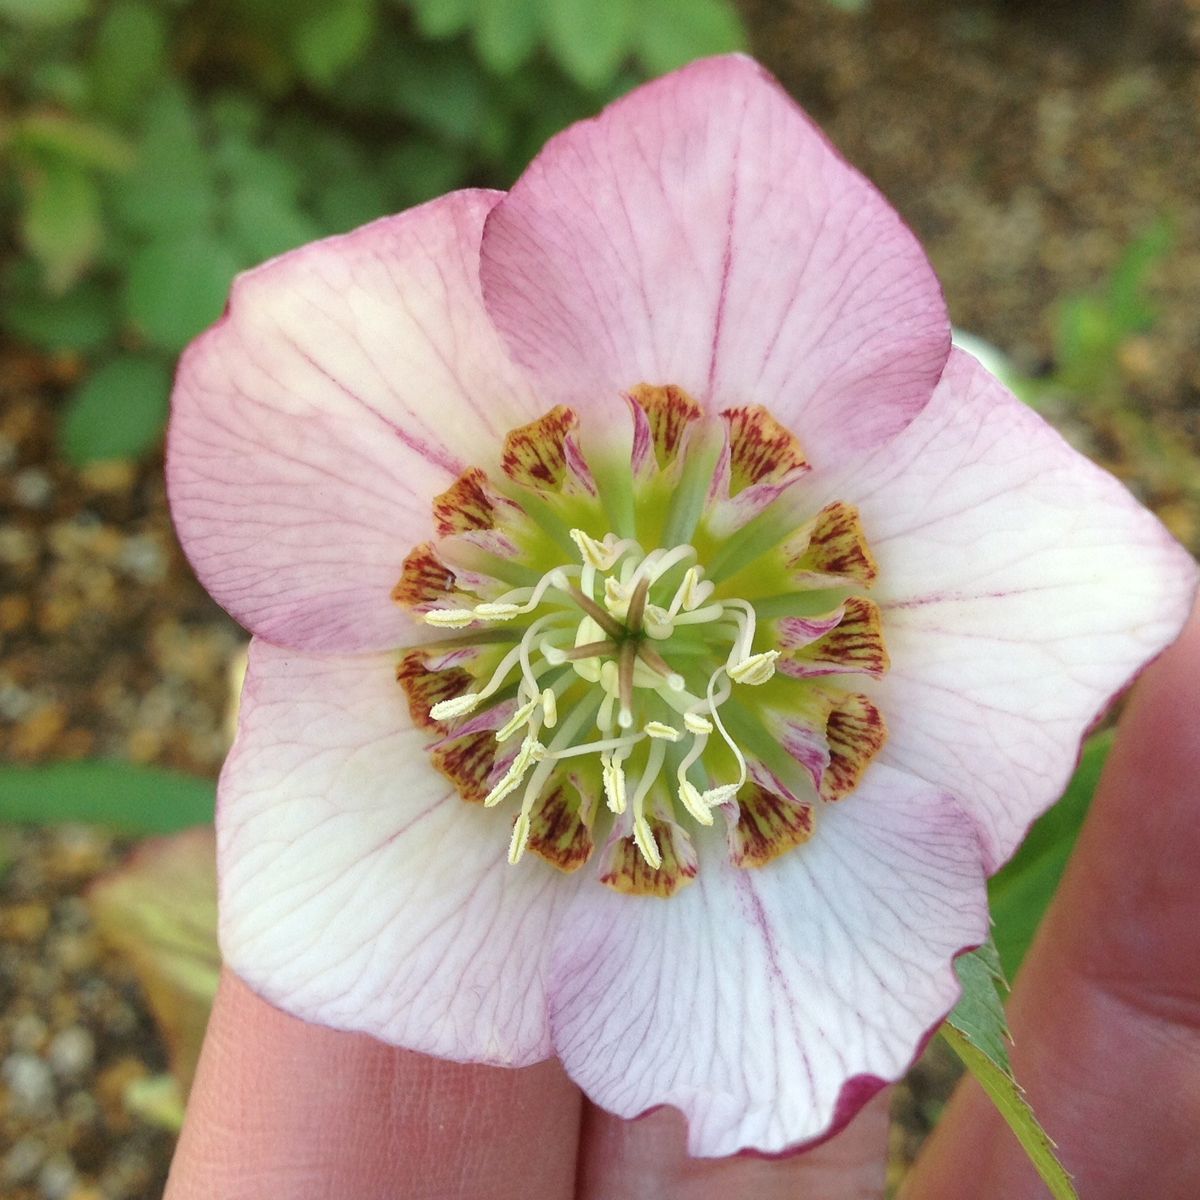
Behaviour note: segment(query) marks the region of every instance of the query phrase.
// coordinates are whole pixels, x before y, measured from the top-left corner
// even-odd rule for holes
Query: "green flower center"
[[[679,389],[642,387],[631,394],[632,447],[579,449],[574,413],[560,408],[507,437],[499,479],[473,468],[433,504],[440,539],[412,551],[394,596],[444,637],[405,652],[398,671],[415,721],[432,732],[431,759],[468,801],[515,807],[508,856],[515,865],[529,849],[566,871],[584,864],[602,840],[600,879],[621,891],[670,895],[699,869],[695,840],[721,812],[734,862],[760,866],[810,837],[819,805],[847,795],[884,742],[883,720],[867,696],[846,686],[848,676],[879,677],[887,666],[878,609],[861,594],[876,572],[853,508],[837,503],[806,513],[801,485],[809,468],[794,438],[761,408],[734,409],[709,422]]]

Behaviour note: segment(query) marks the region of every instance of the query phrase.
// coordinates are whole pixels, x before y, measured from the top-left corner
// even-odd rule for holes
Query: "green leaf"
[[[111,290],[96,282],[86,281],[77,285],[62,297],[50,297],[42,290],[30,286],[14,287],[11,277],[6,282],[3,307],[3,323],[12,333],[46,349],[54,351],[83,351],[95,349],[112,341],[116,333],[116,315]]]
[[[167,414],[171,377],[166,363],[156,358],[127,355],[105,364],[87,378],[70,398],[59,431],[60,442],[64,455],[75,464],[115,459],[134,459],[154,447],[161,437]]]
[[[994,1061],[1007,1070],[1010,1066],[1007,1045],[1008,1035],[1001,990],[1007,991],[1007,986],[996,948],[990,940],[977,949],[955,959],[955,969],[963,990],[961,999],[947,1019]]]
[[[1162,217],[1142,233],[1127,247],[1112,274],[1108,291],[1108,302],[1118,334],[1123,337],[1141,332],[1150,327],[1156,315],[1154,308],[1144,296],[1146,277],[1153,266],[1170,251],[1173,241],[1171,224]]]
[[[442,40],[452,38],[465,30],[472,20],[478,0],[410,0],[417,28],[423,39]]]
[[[317,238],[321,232],[303,212],[271,190],[251,184],[238,187],[229,197],[228,212],[230,235],[249,260],[256,262],[270,258]]]
[[[338,76],[363,51],[370,41],[376,19],[374,0],[338,0],[302,13],[291,32],[291,47],[297,66],[308,81],[322,88],[330,86]]]
[[[25,28],[51,28],[79,20],[87,14],[90,0],[0,0],[0,17]]]
[[[131,115],[165,71],[167,31],[166,19],[161,11],[147,0],[117,0],[107,11],[96,31],[91,68],[93,98],[98,108],[112,118],[125,119]]]
[[[999,990],[1006,987],[996,948],[991,942],[957,959],[955,965],[964,993],[940,1032],[975,1077],[1016,1136],[1029,1159],[1055,1200],[1079,1200],[1070,1177],[1056,1158],[1054,1144],[1040,1126],[1012,1073],[1007,1047],[1009,1038]]]
[[[671,0],[646,0],[639,11],[635,40],[636,55],[651,74],[663,74],[698,58],[744,48],[746,42],[745,32],[731,0],[690,0],[684,5]]]
[[[995,939],[1004,971],[1009,978],[1015,976],[1057,887],[1085,817],[1113,740],[1113,732],[1107,731],[1090,740],[1084,748],[1079,766],[1061,800],[1034,824],[1017,854],[992,880],[989,887],[991,909],[995,928]]]
[[[545,14],[547,42],[556,59],[568,76],[584,87],[599,88],[609,81],[617,71],[630,49],[634,26],[634,0],[607,0],[603,4],[592,0],[548,0]]]
[[[66,162],[52,161],[29,173],[26,203],[21,222],[23,238],[29,250],[43,267],[47,288],[53,292],[64,292],[78,278],[94,257],[103,235],[98,191],[90,175]]]
[[[41,160],[58,159],[75,166],[112,170],[125,170],[134,162],[134,152],[125,140],[107,128],[72,117],[55,113],[30,113],[17,121],[11,126],[9,146],[13,151],[37,155]]]
[[[119,832],[135,834],[166,833],[213,821],[215,785],[210,781],[156,768],[103,759],[34,767],[0,766],[0,824],[52,824],[65,822],[98,824]]]
[[[462,183],[470,169],[467,158],[458,148],[413,138],[406,141],[384,156],[378,165],[378,175],[401,205],[408,206],[420,203],[449,191]]]
[[[502,75],[510,75],[528,59],[537,45],[541,31],[541,6],[538,0],[477,0],[478,8],[473,29],[473,44],[480,59],[491,70]]]
[[[157,240],[139,250],[133,257],[126,282],[125,299],[127,316],[154,345],[172,352],[181,350],[191,339],[220,316],[229,292],[231,281],[243,263],[226,242],[212,234],[198,231],[193,234]]]
[[[185,234],[211,224],[215,200],[213,175],[201,141],[199,118],[187,94],[179,87],[171,85],[148,102],[136,167],[115,183],[115,196],[118,212],[133,231],[148,235]]]
[[[420,51],[393,63],[394,75],[389,89],[393,108],[435,133],[460,142],[474,142],[487,117],[489,99],[477,65],[467,56],[451,48],[423,47]]]

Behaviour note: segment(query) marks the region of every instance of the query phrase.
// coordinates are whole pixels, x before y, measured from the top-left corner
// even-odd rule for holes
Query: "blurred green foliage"
[[[167,770],[112,760],[94,760],[51,764],[35,767],[0,766],[0,825],[78,823],[102,825],[113,830],[139,836],[170,833],[213,821],[216,789],[211,781]]]
[[[155,446],[161,434],[173,357],[219,315],[234,273],[313,238],[344,230],[462,185],[506,186],[550,135],[643,79],[704,55],[740,47],[744,36],[731,0],[269,0],[0,0],[0,223],[18,249],[0,274],[0,320],[9,332],[47,350],[83,354],[91,368],[63,416],[61,449],[73,461],[136,456]]]
[[[1045,911],[1053,897],[1088,810],[1113,741],[1111,729],[1086,742],[1078,767],[1063,797],[1033,825],[1015,856],[989,883],[989,896],[994,925],[994,939],[1005,976],[1012,980],[1031,944]]]
[[[1055,369],[1047,385],[1055,391],[1120,404],[1125,392],[1117,358],[1123,346],[1131,338],[1152,328],[1157,313],[1146,295],[1148,273],[1171,250],[1172,238],[1170,223],[1162,217],[1130,243],[1100,290],[1066,297],[1058,306],[1055,315]]]

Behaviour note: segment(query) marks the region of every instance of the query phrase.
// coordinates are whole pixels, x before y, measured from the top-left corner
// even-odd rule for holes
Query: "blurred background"
[[[234,272],[292,247],[467,184],[508,185],[548,135],[646,78],[708,53],[749,48],[772,69],[912,223],[943,279],[955,325],[986,340],[1011,385],[1087,453],[1126,480],[1194,552],[1200,541],[1200,0],[448,0],[0,0],[0,1195],[7,1200],[154,1200],[160,1195],[216,976],[211,821],[214,779],[228,745],[244,635],[195,584],[174,540],[164,502],[161,443],[174,357],[219,312]],[[1090,744],[1072,788],[992,887],[998,939],[1007,970],[1015,971],[1065,860],[1108,745],[1103,732]],[[954,1071],[935,1047],[896,1095],[891,1179],[897,1181],[943,1105]]]

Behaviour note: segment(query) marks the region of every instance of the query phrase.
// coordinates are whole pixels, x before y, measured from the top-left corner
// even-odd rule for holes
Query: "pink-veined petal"
[[[218,813],[221,943],[226,962],[259,994],[290,1013],[331,1027],[364,1031],[391,1043],[447,1058],[520,1066],[547,1057],[551,1051],[542,983],[552,928],[577,881],[532,858],[515,869],[506,862],[511,815],[464,802],[431,766],[424,748],[429,736],[413,730],[391,656],[311,657],[257,642],[253,643],[237,741],[221,778]]]
[[[690,1153],[715,1157],[746,1149],[775,1152],[828,1136],[844,1123],[880,1086],[899,1077],[960,993],[951,961],[957,953],[986,939],[988,922],[981,853],[974,824],[947,796],[890,768],[874,767],[854,797],[820,811],[812,839],[763,868],[736,869],[708,842],[696,881],[666,902],[581,889],[564,919],[552,966],[550,997],[555,1049],[571,1075],[596,1103],[628,1118],[661,1104],[675,1105],[688,1117]]]
[[[487,320],[478,289],[478,250],[483,220],[499,194],[471,190],[451,194],[427,205],[284,255],[236,279],[227,315],[185,352],[177,378],[169,433],[167,469],[172,513],[182,544],[206,589],[246,627],[277,644],[332,652],[380,649],[412,640],[410,620],[389,598],[407,552],[431,533],[431,499],[477,456],[496,453],[505,432],[543,410]]]
[[[678,385],[711,409],[763,403],[796,434],[812,463],[824,467],[896,433],[925,405],[946,359],[951,334],[938,283],[917,241],[875,189],[846,163],[772,78],[749,58],[731,56],[701,61],[642,88],[551,140],[489,217],[483,239],[482,276],[488,310],[518,357],[557,398],[582,405],[599,394],[623,392],[641,383]]]
[[[856,504],[879,569],[872,595],[880,605],[891,669],[881,681],[863,684],[885,715],[890,736],[880,759],[951,791],[981,824],[991,872],[1010,856],[1032,820],[1060,795],[1076,764],[1081,738],[1119,690],[1176,636],[1190,610],[1197,566],[1152,514],[1138,504],[1121,484],[1081,455],[964,352],[955,350],[930,404],[899,438],[862,462],[819,482],[814,504],[837,497]]]

